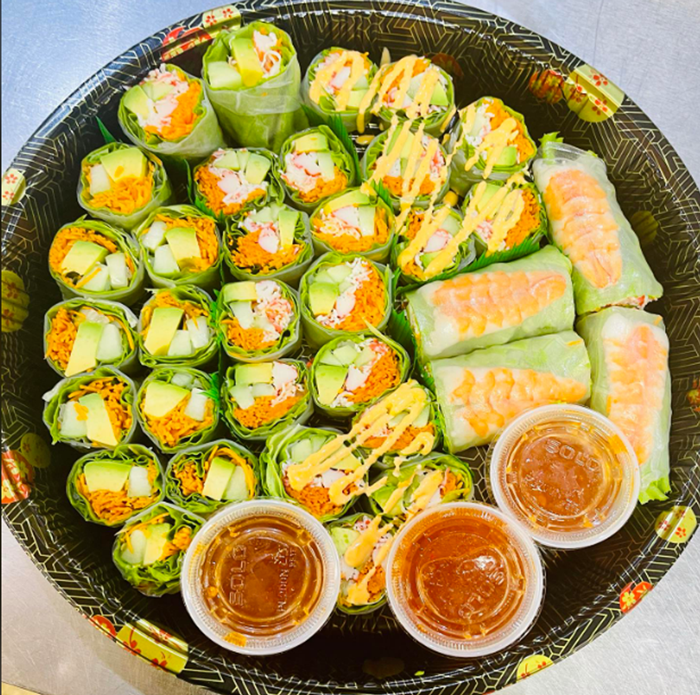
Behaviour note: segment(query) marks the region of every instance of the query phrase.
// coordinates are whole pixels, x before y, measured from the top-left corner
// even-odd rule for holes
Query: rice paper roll
[[[137,226],[157,208],[168,204],[173,196],[173,190],[162,161],[150,152],[144,152],[137,147],[118,142],[111,142],[89,153],[81,162],[81,172],[77,191],[78,203],[90,215],[107,223],[130,231]]]
[[[643,254],[637,237],[617,202],[615,190],[607,175],[605,162],[594,154],[563,143],[556,138],[544,136],[539,157],[533,166],[536,185],[542,193],[549,220],[549,229],[553,243],[569,257],[573,264],[573,279],[577,313],[585,314],[613,304],[643,308],[646,304],[662,295],[664,289],[655,278]]]
[[[313,260],[313,252],[308,215],[283,204],[272,203],[265,207],[248,211],[228,221],[224,238],[225,248],[225,260],[233,277],[238,280],[257,280],[261,279],[280,280],[295,286]]]
[[[181,571],[184,555],[195,535],[204,522],[203,518],[165,502],[160,502],[130,520],[116,535],[112,551],[113,562],[124,579],[141,593],[150,597],[158,597],[179,592]]]
[[[572,329],[575,317],[574,302],[570,273],[571,265],[567,258],[552,246],[547,246],[538,252],[516,261],[491,265],[481,270],[462,274],[447,280],[429,283],[407,294],[407,314],[419,351],[424,358],[431,359],[452,356],[529,337]]]
[[[104,450],[93,452],[79,458],[74,464],[68,476],[66,490],[70,503],[86,521],[110,527],[121,526],[138,513],[161,501],[164,495],[164,479],[160,461],[152,450],[138,444],[118,445],[113,451]]]
[[[61,302],[49,308],[44,318],[44,355],[50,366],[62,377],[70,377],[105,366],[111,366],[128,373],[138,367],[136,334],[137,318],[129,308],[116,302],[76,299]]]
[[[187,511],[199,514],[210,514],[228,504],[250,500],[256,496],[259,486],[258,458],[242,446],[232,441],[221,439],[182,450],[171,458],[167,468],[165,486],[168,498]]]
[[[233,433],[245,441],[265,441],[270,435],[296,424],[304,424],[313,413],[313,403],[308,385],[308,372],[303,360],[282,359],[251,364],[239,363],[228,368],[222,390],[222,412],[227,424]]]
[[[137,335],[139,350],[139,361],[146,367],[181,365],[196,367],[210,363],[218,355],[218,344],[213,301],[205,291],[197,287],[184,285],[155,291],[142,307],[139,317]]]
[[[143,262],[140,257],[138,246],[130,236],[121,230],[99,221],[91,220],[82,217],[61,227],[53,238],[49,252],[49,270],[65,299],[76,297],[116,301],[131,305],[140,300],[143,294],[145,272]]]
[[[639,501],[644,503],[654,500],[665,500],[670,489],[669,470],[669,445],[671,414],[671,382],[668,364],[669,342],[660,316],[629,308],[613,307],[584,317],[577,323],[577,329],[584,339],[590,356],[592,372],[592,386],[590,406],[616,423],[627,437],[635,451],[640,467],[641,481]]]
[[[53,443],[65,443],[79,450],[104,449],[115,449],[118,445],[130,443],[134,435],[136,426],[134,407],[136,387],[130,378],[112,367],[101,367],[88,374],[83,374],[61,380],[48,392],[43,395],[44,405],[43,420],[51,435]]]
[[[392,308],[391,270],[359,255],[343,255],[335,253],[328,253],[318,259],[302,278],[299,291],[301,304],[301,314],[305,337],[312,346],[318,347],[341,335],[363,332],[373,327],[381,331],[388,323]]]
[[[148,73],[145,78],[125,92],[120,101],[118,112],[119,123],[125,135],[136,145],[165,158],[183,159],[192,162],[199,161],[224,144],[223,136],[216,115],[203,86],[202,80],[189,74],[177,66],[164,63]]]
[[[163,452],[174,452],[209,441],[214,437],[219,420],[219,396],[216,377],[196,369],[181,367],[158,367],[151,372],[143,382],[136,397],[136,414],[142,429],[151,441]]]
[[[224,350],[231,358],[245,362],[259,362],[272,360],[289,355],[301,345],[301,330],[298,299],[294,290],[283,282],[272,280],[254,281],[244,281],[225,284],[220,291],[216,305],[219,340]]]
[[[589,358],[583,341],[574,331],[564,331],[556,334],[536,337],[475,351],[467,355],[432,361],[425,367],[434,385],[446,447],[451,453],[488,443],[514,418],[527,409],[555,403],[584,404],[590,396],[591,375]]]
[[[202,73],[207,93],[216,111],[219,121],[225,132],[239,145],[247,147],[263,147],[277,152],[286,138],[298,129],[304,121],[299,94],[301,75],[296,50],[288,34],[274,25],[260,21],[254,21],[232,31],[219,33],[208,48],[203,58]]]

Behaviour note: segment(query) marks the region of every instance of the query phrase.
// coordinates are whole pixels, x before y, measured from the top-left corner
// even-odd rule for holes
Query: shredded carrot
[[[214,446],[206,457],[202,462],[202,474],[200,477],[197,467],[196,461],[189,459],[182,461],[180,468],[172,470],[174,475],[180,482],[181,492],[186,497],[195,493],[202,493],[206,476],[211,466],[212,461],[217,457],[225,458],[231,461],[237,466],[243,467],[244,471],[249,465],[247,461],[235,451],[228,447],[220,446]]]
[[[186,397],[175,408],[162,417],[152,417],[143,413],[143,399],[139,406],[145,418],[148,429],[156,436],[161,444],[170,447],[177,445],[185,438],[205,429],[213,424],[213,411],[214,407],[212,399],[208,399],[204,419],[200,421],[194,419],[184,413],[190,398]]]
[[[264,349],[273,346],[278,341],[264,339],[264,332],[261,328],[253,327],[247,329],[243,329],[238,321],[235,317],[221,319],[221,323],[226,326],[226,332],[227,340],[233,345],[247,352]]]
[[[248,269],[257,274],[266,274],[293,263],[302,248],[300,244],[294,243],[287,250],[278,249],[277,253],[272,254],[262,248],[259,243],[260,230],[243,235],[229,239],[231,259],[235,266],[241,269]]]
[[[147,175],[140,177],[129,176],[123,177],[112,183],[111,188],[92,197],[89,194],[89,186],[85,187],[82,194],[90,206],[94,208],[106,208],[115,213],[127,215],[144,207],[152,198],[154,166],[149,161]],[[86,164],[83,171],[89,183],[91,165]]]
[[[172,540],[166,543],[163,552],[158,561],[162,561],[175,554],[186,551],[190,544],[192,539],[190,526],[183,526],[175,533]]]
[[[61,307],[51,321],[50,327],[46,337],[47,348],[45,357],[63,370],[67,367],[77,333],[77,328],[84,316],[78,312]]]
[[[117,441],[121,440],[122,436],[130,429],[132,422],[131,407],[122,401],[123,393],[128,384],[116,377],[107,378],[97,379],[82,385],[75,391],[70,394],[68,400],[75,401],[89,393],[98,393],[103,398]],[[75,405],[78,409],[82,407],[79,403]],[[84,417],[87,419],[87,408]]]
[[[206,216],[196,217],[172,217],[166,214],[160,214],[156,216],[156,220],[161,221],[166,225],[166,229],[177,227],[191,228],[195,230],[201,256],[199,259],[190,259],[186,268],[180,270],[188,269],[192,272],[201,272],[211,267],[217,260],[219,253],[219,246],[215,231],[217,226],[214,220]],[[143,230],[145,234],[149,230]]]
[[[404,180],[402,176],[385,176],[383,180],[384,185],[393,196],[400,197],[403,195],[403,186]],[[421,182],[419,191],[419,195],[429,195],[435,190],[435,183],[427,173]],[[412,178],[410,185],[413,186],[413,180]]]
[[[170,307],[179,308],[184,311],[184,320],[191,319],[195,319],[202,315],[209,319],[209,312],[204,308],[191,302],[181,300],[174,296],[172,292],[168,290],[158,292],[153,298],[144,305],[141,311],[141,316],[142,328],[141,335],[145,337],[148,331],[154,309],[160,307]]]
[[[440,487],[441,499],[451,492],[462,488],[463,486],[462,482],[451,470],[446,470],[443,482]]]
[[[354,403],[359,403],[368,402],[396,386],[400,383],[400,378],[399,361],[398,356],[394,350],[388,350],[373,364],[369,374],[364,384],[357,390],[349,393],[348,399]]]
[[[309,484],[300,491],[294,490],[289,482],[286,472],[283,479],[285,490],[289,496],[296,500],[318,519],[327,515],[339,513],[342,508],[332,503],[330,499],[330,494],[328,488],[318,485]]]
[[[527,239],[530,234],[540,225],[540,204],[534,192],[528,188],[521,190],[523,196],[524,208],[520,217],[513,227],[508,231],[506,239],[506,249],[513,248]]]
[[[343,190],[347,187],[348,179],[345,173],[336,166],[334,172],[334,178],[330,180],[325,180],[320,176],[316,177],[315,187],[308,191],[302,191],[295,189],[301,201],[305,203],[313,203]],[[294,188],[287,179],[286,175],[283,172],[282,177],[291,188]]]
[[[75,402],[74,406],[76,413],[76,419],[79,421],[87,421],[89,413],[89,411],[87,407],[83,405],[78,402]]]
[[[392,453],[402,451],[410,445],[416,437],[425,432],[434,434],[434,427],[431,422],[423,427],[417,428],[411,425],[405,429],[389,451]],[[386,441],[386,436],[375,436],[365,440],[363,446],[372,449],[380,448]]]
[[[199,192],[204,198],[208,207],[216,214],[231,215],[237,214],[248,203],[267,194],[265,188],[256,188],[251,191],[246,199],[242,201],[233,203],[224,203],[224,199],[226,194],[219,185],[219,179],[210,169],[211,164],[200,166],[195,173],[195,179]]]
[[[534,149],[532,144],[525,135],[524,129],[524,125],[516,119],[517,127],[517,134],[514,140],[510,143],[516,146],[520,154],[520,162],[524,161],[534,154]],[[496,129],[507,119],[511,118],[510,114],[506,111],[502,104],[493,101],[485,108],[492,116],[490,123],[490,127],[492,131]]]
[[[386,586],[385,569],[379,565],[374,571],[367,583],[367,587],[369,598],[366,605],[372,604],[379,599]],[[358,585],[368,573],[374,569],[374,564],[371,560],[365,564],[357,577],[352,581]]]
[[[188,89],[177,97],[177,105],[170,115],[168,123],[160,127],[152,126],[146,126],[145,131],[158,134],[164,140],[172,141],[180,139],[190,134],[194,127],[199,116],[194,112],[200,101],[201,88],[198,82],[193,81],[188,85]]]
[[[355,292],[355,305],[353,311],[334,327],[340,330],[354,331],[365,330],[368,323],[376,327],[381,321],[385,313],[386,297],[384,284],[376,268],[370,262],[365,265],[371,276],[362,282]]]
[[[254,429],[268,423],[284,417],[299,401],[303,397],[303,392],[289,397],[273,406],[272,402],[275,396],[262,396],[255,399],[255,403],[247,409],[235,408],[233,414],[234,418],[248,429]]]
[[[314,220],[315,231],[314,235],[329,246],[334,250],[340,253],[357,253],[367,251],[377,246],[380,246],[386,243],[389,237],[389,228],[386,211],[382,208],[378,208],[375,214],[375,227],[373,236],[354,236],[350,234],[337,235],[331,233],[323,232],[323,222],[319,217]]]

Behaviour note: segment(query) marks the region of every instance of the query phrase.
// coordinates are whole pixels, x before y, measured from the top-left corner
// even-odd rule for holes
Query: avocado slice
[[[437,252],[433,252],[421,254],[420,258],[423,268],[427,268],[433,260],[439,256],[443,252],[439,251],[435,251]]]
[[[496,163],[497,166],[509,167],[518,164],[518,150],[517,146],[511,145],[503,148],[503,149]]]
[[[365,92],[357,88],[357,83],[356,83],[353,90],[350,93],[347,103],[347,110],[358,109],[364,96]]]
[[[105,325],[101,323],[95,323],[87,321],[83,321],[78,328],[69,359],[65,372],[65,376],[69,377],[93,368],[97,365],[97,352]]]
[[[223,494],[223,499],[230,502],[244,501],[248,499],[249,493],[245,472],[242,466],[236,466],[231,476],[227,486]]]
[[[143,83],[143,89],[147,96],[153,101],[157,101],[163,98],[172,92],[174,88],[172,85],[161,81],[156,81],[148,80]]]
[[[327,138],[323,133],[317,132],[311,132],[301,136],[294,141],[294,148],[296,152],[321,152],[330,150]]]
[[[263,77],[263,69],[254,46],[251,38],[236,37],[231,40],[231,49],[238,68],[240,72],[243,84],[247,87],[251,87],[259,83]]]
[[[90,186],[89,190],[91,196],[95,196],[100,193],[110,190],[112,185],[109,177],[104,167],[100,164],[95,164],[90,169]]]
[[[75,273],[82,277],[87,274],[94,265],[102,262],[108,253],[108,249],[94,242],[77,240],[71,247],[62,262],[61,269],[63,273]]]
[[[104,155],[100,158],[100,162],[105,169],[109,177],[112,181],[116,181],[124,177],[135,177],[140,178],[145,176],[147,168],[147,161],[145,156],[137,147],[127,147],[129,148],[115,150]]]
[[[396,488],[395,486],[384,486],[375,492],[372,497],[381,508],[383,512],[388,514],[393,512],[400,505],[401,501],[400,500],[388,510],[386,506],[392,494]]]
[[[83,470],[85,477],[85,482],[89,492],[93,493],[99,490],[104,490],[114,492],[120,492],[126,486],[132,466],[128,464],[110,461],[90,461],[85,466]]]
[[[289,456],[292,461],[296,463],[300,463],[306,460],[315,450],[311,441],[308,439],[302,439],[295,442],[289,447]]]
[[[486,183],[485,187],[484,192],[481,197],[478,201],[476,207],[477,212],[481,212],[484,208],[490,199],[501,187],[501,185],[494,183]]]
[[[168,230],[165,234],[165,238],[176,262],[180,266],[188,261],[201,258],[201,252],[197,238],[196,229],[189,227],[175,227]]]
[[[418,428],[424,427],[428,424],[430,415],[430,407],[426,405],[413,422],[413,427]]]
[[[273,379],[273,362],[264,362],[253,364],[241,364],[236,367],[235,374],[235,382],[237,386],[260,383],[271,384]]]
[[[322,179],[326,181],[330,181],[334,179],[336,166],[331,153],[323,151],[324,152],[317,152],[316,155],[317,162],[320,169]]]
[[[252,393],[251,387],[247,385],[243,386],[236,385],[229,389],[229,395],[235,402],[238,408],[245,410],[254,405],[255,399]]]
[[[124,107],[133,113],[145,119],[149,116],[150,110],[149,101],[149,97],[140,85],[136,85],[127,91],[123,98]]]
[[[345,471],[349,471],[356,470],[360,466],[360,462],[358,458],[351,454],[343,459],[334,466],[337,470]]]
[[[171,524],[163,523],[159,524],[153,524],[147,528],[147,541],[143,558],[142,563],[145,567],[160,560],[162,556],[168,541],[168,536],[172,528]]]
[[[244,282],[229,283],[223,286],[222,291],[224,303],[228,304],[234,301],[253,301],[257,299],[257,294],[255,282],[251,281],[242,281]]]
[[[319,401],[325,405],[330,405],[341,391],[347,376],[348,370],[347,366],[337,366],[320,364],[316,369],[315,378]]]
[[[355,363],[359,353],[359,349],[354,342],[346,342],[341,344],[331,352],[341,365],[345,366],[349,366]]]
[[[127,546],[123,551],[121,556],[124,561],[133,565],[142,565],[148,540],[146,535],[142,529],[135,529],[129,536],[129,538],[131,549]]]
[[[270,160],[263,156],[255,153],[251,153],[246,164],[245,173],[245,177],[250,184],[257,185],[263,182],[271,166]]]
[[[375,232],[375,216],[376,210],[374,206],[364,205],[358,208],[361,236],[373,236]]]
[[[236,68],[225,61],[215,61],[209,63],[207,67],[207,76],[209,84],[212,89],[228,89],[233,90],[240,89],[243,85],[243,81],[240,73]]]
[[[439,80],[435,85],[431,96],[430,103],[431,105],[440,106],[444,107],[449,106],[449,101],[445,87],[444,87]]]
[[[279,212],[278,223],[281,249],[288,249],[293,245],[296,226],[299,218],[299,211],[284,208]]]
[[[333,309],[339,294],[337,285],[314,282],[309,286],[309,302],[312,313],[317,316],[330,313]]]
[[[352,271],[352,270],[348,264],[343,263],[338,265],[327,268],[327,272],[334,283],[339,284],[349,277]]]
[[[179,327],[185,310],[175,307],[156,307],[153,311],[147,334],[144,341],[144,347],[146,351],[155,356],[167,354],[168,349]]]
[[[190,391],[181,387],[171,384],[159,381],[152,381],[147,385],[144,396],[142,406],[143,413],[147,416],[157,418],[162,417],[166,415],[179,405],[180,402],[190,395]]]
[[[338,366],[344,366],[336,357],[333,352],[324,352],[319,358],[319,364],[322,364]]]
[[[211,499],[220,501],[226,490],[235,468],[235,465],[231,460],[216,456],[212,461],[209,469],[207,473],[202,491],[202,495]]]
[[[338,553],[342,557],[350,546],[360,535],[358,531],[352,528],[334,527],[330,530],[330,534]]]
[[[213,162],[213,167],[229,169],[233,171],[237,171],[240,169],[240,165],[237,152],[234,150],[227,150],[224,154]]]
[[[357,367],[361,367],[373,361],[375,357],[375,353],[369,345],[368,345],[364,347],[363,346],[362,350],[355,360],[355,364]]]
[[[324,211],[327,215],[337,209],[352,205],[362,206],[363,205],[368,205],[371,203],[370,198],[358,189],[350,191],[331,200],[324,206]]]
[[[457,218],[449,214],[445,219],[441,225],[441,229],[442,229],[448,232],[453,236],[458,233],[461,227],[461,221]]]
[[[79,398],[79,403],[88,409],[87,420],[87,436],[91,441],[108,446],[116,446],[118,443],[106,406],[101,396],[96,393],[90,393]]]

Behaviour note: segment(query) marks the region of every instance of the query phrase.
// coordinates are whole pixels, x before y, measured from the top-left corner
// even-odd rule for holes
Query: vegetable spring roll
[[[286,283],[270,280],[231,282],[223,286],[218,298],[217,307],[219,337],[223,348],[230,357],[243,362],[257,362],[273,360],[289,354],[299,347],[301,340],[298,300],[295,292]]]
[[[134,314],[125,306],[116,302],[75,299],[61,302],[50,308],[44,317],[44,354],[50,366],[63,377],[71,377],[82,372],[88,372],[103,366],[111,366],[124,371],[132,371],[137,364],[137,347],[135,331],[137,320]]]
[[[474,350],[547,333],[554,333],[572,328],[575,315],[570,273],[571,265],[567,258],[551,245],[529,256],[509,263],[493,264],[484,269],[459,275],[447,280],[429,283],[407,294],[407,315],[421,354],[428,359],[458,355]]]
[[[69,501],[85,520],[110,527],[121,526],[139,512],[161,501],[164,495],[163,473],[157,456],[150,449],[138,444],[119,445],[112,451],[103,450],[87,454],[76,461],[68,476],[66,488]]]
[[[656,280],[643,255],[638,239],[624,215],[617,201],[614,188],[607,176],[605,162],[593,154],[563,143],[551,134],[542,139],[541,155],[533,165],[535,181],[543,196],[548,215],[552,240],[573,262],[573,279],[577,313],[584,314],[612,305],[622,305],[642,308],[650,301],[662,296],[663,288]]]
[[[61,227],[56,234],[49,250],[49,270],[65,299],[80,296],[88,298],[118,301],[131,306],[140,299],[143,293],[144,277],[144,265],[140,258],[137,246],[131,237],[122,231],[102,222],[82,218]]]
[[[168,503],[160,502],[130,520],[117,534],[113,545],[112,556],[115,565],[124,579],[139,591],[147,596],[156,597],[179,592],[182,561],[192,539],[204,522],[202,518]]]
[[[111,142],[88,154],[81,162],[81,174],[78,186],[78,202],[91,216],[127,230],[133,229],[158,207],[169,204],[173,194],[170,182],[161,160],[151,153],[145,153],[137,147],[117,142]]]
[[[313,412],[313,403],[309,391],[306,365],[301,360],[284,359],[250,364],[237,364],[228,368],[222,391],[224,417],[232,432],[244,440],[265,440],[272,434],[287,428],[294,424],[304,424]]]
[[[202,72],[207,92],[225,132],[236,142],[246,147],[265,147],[276,152],[287,137],[298,129],[301,105],[299,94],[301,74],[296,51],[288,34],[272,24],[255,20],[242,27],[218,34],[204,54]]]
[[[175,65],[161,64],[159,68],[151,70],[141,82],[127,90],[121,99],[118,111],[118,119],[123,132],[134,144],[161,156],[179,158],[191,161],[199,161],[224,144],[223,137],[215,112],[204,90],[201,80],[187,73]]]
[[[586,403],[590,394],[590,362],[582,339],[571,330],[559,333],[516,341],[508,344],[475,351],[467,355],[430,362],[426,368],[433,380],[447,448],[452,453],[490,442],[514,418],[526,409],[559,402],[570,403]]]
[[[43,419],[52,436],[53,443],[59,442],[68,444],[79,450],[98,449],[102,448],[113,449],[120,444],[126,444],[132,439],[136,425],[133,408],[136,389],[132,379],[112,367],[101,367],[91,373],[64,379],[43,395],[44,405]]]
[[[144,433],[164,452],[176,452],[188,447],[211,440],[215,433],[219,419],[219,396],[214,377],[196,369],[181,367],[160,367],[153,370],[144,381],[136,397],[136,413]]]
[[[591,360],[592,374],[591,407],[605,415],[620,427],[634,448],[640,466],[641,482],[639,499],[643,503],[653,500],[665,500],[670,489],[669,472],[669,444],[671,413],[671,383],[668,362],[669,343],[661,317],[632,309],[613,307],[580,319],[576,327],[585,340]]]
[[[258,462],[256,457],[241,445],[228,440],[217,440],[212,442],[188,448],[173,456],[167,468],[165,485],[168,498],[187,511],[199,514],[209,514],[228,504],[253,499],[258,489]]]
[[[215,320],[213,314],[213,303],[209,295],[198,287],[178,286],[173,288],[163,289],[154,292],[152,296],[143,306],[140,314],[138,328],[139,359],[144,366],[151,367],[181,364],[193,367],[204,365],[217,355],[218,349]]]

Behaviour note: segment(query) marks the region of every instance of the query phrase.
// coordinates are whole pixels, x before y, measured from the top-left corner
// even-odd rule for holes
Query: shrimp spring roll
[[[88,154],[82,161],[77,194],[79,205],[92,216],[128,231],[136,227],[158,207],[169,204],[173,194],[171,184],[161,160],[151,153],[145,153],[137,147],[117,142],[111,142]]]
[[[65,443],[79,450],[99,449],[103,448],[114,449],[117,445],[130,443],[136,427],[133,405],[136,394],[134,382],[121,372],[111,367],[101,367],[90,373],[64,379],[43,395],[44,402],[43,419],[52,436],[53,443]]]
[[[188,448],[173,456],[167,468],[165,487],[168,498],[187,511],[199,514],[209,514],[228,504],[253,499],[258,491],[258,462],[256,457],[241,445],[228,440],[215,441]]]
[[[82,372],[88,372],[103,366],[111,366],[123,371],[131,371],[137,366],[136,317],[126,306],[115,302],[77,299],[60,302],[49,309],[44,318],[44,354],[50,366],[63,377],[71,377]]]
[[[107,224],[82,217],[61,227],[56,234],[49,250],[49,272],[58,285],[62,295],[67,299],[75,296],[116,301],[131,305],[138,301],[143,294],[144,276],[144,265],[139,256],[138,246],[128,234]]]
[[[533,164],[535,181],[543,196],[548,215],[552,240],[570,259],[573,265],[573,280],[577,313],[584,314],[612,305],[621,305],[642,308],[650,301],[661,296],[664,290],[654,276],[641,250],[638,239],[618,204],[614,188],[607,175],[605,162],[593,154],[563,143],[553,135],[543,137],[540,157]]]
[[[152,450],[138,444],[123,444],[111,451],[103,450],[86,454],[76,461],[69,474],[66,487],[67,495],[71,504],[86,521],[111,527],[120,526],[140,512],[161,501],[164,495],[164,481],[160,462]]]
[[[228,368],[222,391],[222,408],[224,417],[232,432],[244,440],[265,440],[272,434],[287,428],[294,424],[304,424],[313,413],[313,404],[308,386],[307,366],[300,360],[283,359],[274,361],[245,364],[236,364]]]
[[[669,443],[671,416],[671,383],[668,362],[669,343],[661,317],[634,309],[612,307],[584,317],[577,323],[577,329],[585,340],[591,360],[592,378],[591,407],[605,415],[620,427],[634,448],[640,466],[641,482],[639,500],[643,503],[653,500],[665,500],[670,489],[669,472]]]
[[[458,355],[474,350],[538,335],[572,329],[575,316],[574,303],[570,273],[571,265],[567,258],[552,246],[547,246],[538,252],[524,258],[507,263],[494,264],[477,271],[462,274],[447,280],[429,283],[407,294],[406,312],[421,355],[430,359]]]
[[[151,70],[141,82],[127,90],[121,99],[118,111],[118,119],[123,132],[134,144],[161,156],[195,161],[199,161],[224,144],[223,137],[215,112],[204,90],[202,81],[174,65],[162,63],[159,68]]]
[[[112,552],[113,561],[123,578],[136,589],[147,596],[156,597],[179,592],[182,561],[192,539],[204,522],[203,518],[167,503],[161,502],[131,519],[116,535]]]
[[[554,403],[585,403],[590,396],[591,375],[589,358],[583,341],[573,330],[555,334],[536,337],[475,351],[467,355],[430,362],[426,369],[433,379],[447,449],[452,453],[490,442],[514,418],[526,409]]]
[[[216,325],[213,313],[213,303],[209,295],[198,287],[179,286],[172,288],[157,290],[143,306],[140,313],[137,336],[139,347],[139,359],[144,366],[151,367],[179,364],[195,367],[207,364],[217,355],[218,349],[216,334]]]
[[[298,348],[301,342],[301,336],[298,301],[295,291],[283,282],[271,280],[231,282],[223,286],[217,301],[218,331],[222,346],[229,356],[242,362],[257,362],[273,360],[289,354]]]
[[[219,419],[219,397],[215,377],[196,369],[181,367],[160,367],[155,369],[147,376],[138,392],[136,399],[136,413],[144,433],[164,452],[176,452],[188,447],[211,440],[215,434]]]

